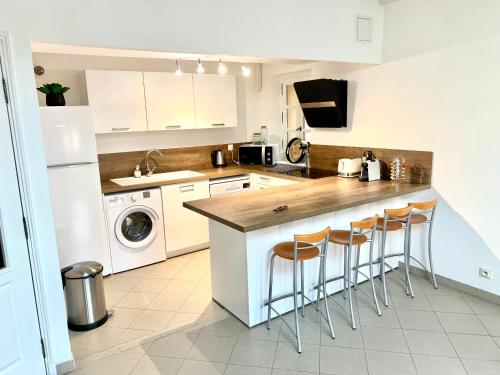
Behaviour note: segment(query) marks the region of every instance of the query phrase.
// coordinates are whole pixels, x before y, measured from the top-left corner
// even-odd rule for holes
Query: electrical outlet
[[[233,151],[233,144],[228,144],[228,151]]]
[[[492,278],[492,270],[484,267],[480,267],[479,270],[479,276],[483,278],[490,279]]]

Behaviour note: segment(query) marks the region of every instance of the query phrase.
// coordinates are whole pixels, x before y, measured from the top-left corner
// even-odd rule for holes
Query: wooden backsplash
[[[383,179],[389,179],[389,169],[391,159],[396,156],[401,156],[406,159],[408,166],[408,175],[412,182],[431,183],[433,152],[359,147],[320,145],[312,144],[311,149],[311,167],[337,171],[339,158],[352,158],[361,157],[364,151],[371,150],[381,162],[381,173]],[[227,143],[218,145],[212,145],[193,147],[162,149],[163,159],[156,152],[150,155],[151,165],[158,164],[155,173],[189,169],[194,170],[212,168],[210,155],[212,150],[219,149],[224,150],[228,164],[232,164],[230,153],[227,149]],[[146,170],[145,159],[147,150],[117,153],[99,154],[98,157],[101,180],[131,176],[137,164],[141,165],[144,174]],[[234,143],[235,155],[237,159],[237,147],[244,143]],[[416,173],[415,166],[420,169]]]
[[[407,180],[416,183],[430,183],[432,175],[432,167],[433,153],[426,151],[419,151],[362,147],[320,145],[312,144],[310,157],[311,167],[337,171],[339,158],[357,158],[362,156],[365,151],[370,150],[374,153],[376,158],[380,160],[381,164],[381,173],[382,179],[390,179],[390,163],[393,157],[400,156],[406,159],[407,165]]]
[[[160,149],[164,157],[160,157],[157,153],[150,153],[150,166],[158,165],[154,173],[158,173],[182,170],[212,168],[211,159],[211,151],[218,149],[224,150],[228,164],[232,164],[230,152],[227,149],[227,144],[220,144],[218,145],[212,145],[192,147]],[[145,158],[147,150],[141,151],[101,154],[98,155],[100,175],[101,180],[132,176],[136,165],[140,165],[143,173],[146,173],[146,163]],[[237,148],[241,143],[234,143],[235,157],[237,157]]]

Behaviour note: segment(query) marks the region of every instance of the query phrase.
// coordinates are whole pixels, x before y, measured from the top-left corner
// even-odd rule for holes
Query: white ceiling
[[[31,42],[32,53],[46,53],[63,54],[82,55],[97,56],[120,57],[145,58],[156,59],[185,60],[195,60],[200,59],[204,61],[219,61],[220,59],[226,62],[266,63],[276,63],[285,64],[290,63],[299,64],[309,62],[302,60],[279,59],[244,56],[216,55],[191,54],[156,51],[136,50],[97,47],[70,45],[45,43],[37,42]]]

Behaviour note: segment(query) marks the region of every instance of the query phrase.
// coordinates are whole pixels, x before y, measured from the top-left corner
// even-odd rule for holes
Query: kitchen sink
[[[148,177],[149,176],[144,175],[139,178],[133,177],[127,177],[123,178],[111,179],[111,182],[115,183],[121,186],[127,186],[146,183],[151,182],[158,182],[189,178],[204,176],[204,174],[198,172],[187,170],[180,171],[161,173],[154,174]]]

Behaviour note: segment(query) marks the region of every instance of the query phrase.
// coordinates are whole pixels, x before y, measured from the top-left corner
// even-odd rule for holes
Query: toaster
[[[339,159],[338,166],[338,175],[341,177],[356,177],[360,175],[361,171],[361,158],[349,159],[351,158],[341,158],[343,159]]]

